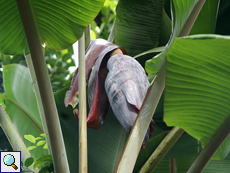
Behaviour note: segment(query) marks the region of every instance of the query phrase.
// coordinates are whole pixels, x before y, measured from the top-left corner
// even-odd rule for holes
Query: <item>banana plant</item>
[[[152,165],[158,165],[154,170],[161,172],[173,172],[176,165],[177,172],[191,171],[195,172],[201,171],[214,154],[214,159],[226,159],[219,162],[211,160],[203,172],[229,172],[229,136],[229,128],[224,122],[228,122],[229,111],[228,107],[229,97],[229,63],[228,58],[229,37],[206,34],[229,34],[229,28],[224,21],[229,20],[228,1],[208,0],[201,5],[204,1],[192,0],[147,0],[143,1],[131,0],[120,0],[117,9],[117,15],[115,25],[115,44],[127,50],[127,56],[135,56],[143,67],[147,59],[145,69],[153,80],[146,94],[129,137],[110,110],[100,130],[88,129],[89,163],[89,172],[137,172],[141,171],[146,172],[153,170]],[[80,1],[72,1],[65,5],[60,1],[49,2],[45,1],[31,1],[33,13],[41,42],[52,48],[63,49],[68,47],[79,38],[85,26],[92,21],[100,9],[103,1],[94,4],[91,2],[79,5]],[[27,68],[19,66],[4,66],[4,84],[6,91],[6,112],[11,119],[20,135],[29,130],[23,127],[30,125],[31,132],[39,133],[42,129],[42,124],[39,118],[39,113],[31,85],[33,81],[29,80],[29,74]],[[0,51],[6,54],[29,53],[21,22],[13,22],[9,25],[10,20],[20,21],[16,1],[0,1],[0,18],[1,22],[0,33]],[[78,150],[78,124],[74,120],[72,109],[64,107],[63,99],[69,87],[67,87],[55,94],[55,99],[57,106],[71,172],[78,170]],[[155,131],[144,149],[140,150],[153,115]],[[176,126],[184,132],[172,148],[172,144],[167,143],[170,136],[176,142],[171,126]],[[100,67],[107,66],[111,59],[105,56],[108,60],[106,66],[102,59],[95,68],[94,76],[100,82]],[[197,160],[205,160],[205,162],[194,162],[202,165],[195,171],[191,166],[200,151],[200,147],[204,148]],[[151,49],[164,46],[162,52],[158,54]],[[105,85],[96,85],[92,79],[92,91],[94,95],[94,86],[101,87]],[[113,68],[106,68],[108,72],[107,77]],[[162,161],[160,155],[167,153]],[[40,155],[38,150],[31,155]],[[21,124],[20,117],[27,123]],[[94,98],[91,94],[92,106],[94,103]],[[176,38],[187,35],[196,35],[186,37]],[[222,139],[215,140],[217,135]],[[165,94],[161,96],[165,87]],[[217,164],[225,166],[212,166]],[[19,93],[25,93],[22,97]],[[151,161],[157,159],[157,163]],[[147,51],[151,53],[142,54]],[[171,165],[169,169],[169,158]],[[92,64],[96,63],[96,58]],[[26,94],[27,90],[31,94]],[[110,92],[105,92],[108,96]],[[223,131],[227,133],[217,133]],[[160,148],[163,152],[159,153]]]

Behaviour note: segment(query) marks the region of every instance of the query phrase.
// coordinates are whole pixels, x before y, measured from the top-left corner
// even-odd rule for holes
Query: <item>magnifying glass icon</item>
[[[16,171],[18,168],[15,164],[15,159],[13,155],[9,154],[8,154],[4,156],[3,160],[4,164],[8,166],[12,166]]]

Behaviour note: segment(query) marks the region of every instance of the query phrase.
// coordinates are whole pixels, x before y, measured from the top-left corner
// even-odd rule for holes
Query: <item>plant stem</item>
[[[26,147],[19,134],[15,128],[9,117],[2,106],[0,106],[0,124],[11,145],[14,151],[21,151],[21,161],[24,163],[27,158],[31,157],[29,152],[28,152]],[[28,167],[32,170],[33,170],[33,168],[32,166]],[[35,170],[36,172],[38,171],[36,170]]]
[[[199,14],[202,7],[206,0],[199,0],[199,2],[197,2],[197,3],[194,7],[187,19],[182,28],[181,29],[180,34],[179,32],[178,37],[180,37],[187,36],[192,28],[193,25],[196,19]]]
[[[230,133],[230,125],[229,127],[230,121],[230,114],[218,129],[209,142],[201,151],[194,162],[189,169],[187,173],[198,173],[202,172],[202,171],[215,153]]]
[[[85,29],[84,34],[85,32],[85,51],[87,49],[91,41],[90,28],[90,23]]]
[[[85,70],[85,36],[84,32],[81,38],[80,38],[78,43],[79,59],[79,172],[83,173],[87,173],[87,132],[86,113],[87,113],[86,106],[86,89]]]
[[[114,22],[109,35],[108,40],[109,42],[113,43],[115,39],[115,27],[116,17],[114,21]],[[117,6],[119,4],[119,0],[117,0]]]
[[[45,134],[48,134],[47,126],[44,113],[44,109],[43,108],[40,94],[37,81],[35,74],[35,73],[32,61],[30,54],[26,54],[28,55],[25,55],[25,58],[30,72],[31,78],[33,82],[33,87],[35,92],[36,98],[37,103],[38,105],[40,116],[42,123],[43,129]],[[49,138],[46,138],[46,140],[48,148],[48,152],[51,153],[50,143]]]
[[[17,3],[22,22],[26,37],[30,52],[36,76],[41,97],[42,103],[44,109],[45,117],[48,129],[48,135],[50,142],[55,172],[59,173],[66,173],[70,172],[63,138],[57,110],[49,78],[48,73],[43,55],[41,44],[35,22],[30,2],[29,0],[17,0]]]
[[[113,25],[111,29],[111,31],[108,38],[108,41],[113,43],[115,38],[115,24],[116,20],[115,18]]]
[[[175,159],[170,159],[170,173],[175,173]]]
[[[29,157],[30,157],[30,153],[28,152],[26,147],[20,136],[14,126],[9,117],[2,106],[0,106],[0,124],[10,143],[14,151],[21,151],[22,155],[21,154],[21,158],[23,162]]]
[[[152,171],[158,164],[163,158],[171,148],[174,144],[180,137],[184,132],[184,130],[178,127],[174,127],[167,135],[162,141],[157,148],[152,154],[144,165],[141,169],[139,173],[143,173],[152,172]]]

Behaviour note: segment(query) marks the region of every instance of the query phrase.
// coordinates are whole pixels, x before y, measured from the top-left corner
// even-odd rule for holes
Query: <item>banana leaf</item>
[[[72,1],[58,1],[34,0],[30,1],[32,8],[37,28],[39,33],[41,44],[46,44],[47,47],[54,49],[63,49],[67,48],[81,37],[85,27],[94,20],[94,19],[99,12],[105,0],[99,0],[95,1],[91,0],[85,1],[80,1],[76,0]],[[0,45],[0,51],[6,54],[26,54],[29,52],[26,39],[18,9],[17,5],[17,1],[13,0],[1,0],[0,3]]]
[[[229,93],[230,85],[229,81],[230,71],[229,51],[230,41],[230,37],[227,37],[215,35],[196,35],[198,36],[193,36],[175,39],[175,40],[170,50],[167,55],[167,63],[165,96],[164,119],[168,126],[177,126],[183,128],[184,130],[195,138],[201,141],[202,147],[206,145],[215,132],[230,113],[230,110],[228,105],[230,100],[230,91]],[[230,136],[229,136],[212,158],[220,160],[224,158],[228,155],[230,148]]]

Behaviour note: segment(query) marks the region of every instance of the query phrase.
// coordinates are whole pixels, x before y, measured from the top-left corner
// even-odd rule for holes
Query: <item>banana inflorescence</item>
[[[127,53],[123,49],[103,39],[95,39],[90,45],[86,52],[86,84],[88,80],[88,102],[90,109],[87,119],[87,126],[94,129],[99,129],[103,123],[108,113],[109,107],[111,107],[116,117],[120,123],[129,134],[141,107],[149,86],[149,83],[145,71],[141,65],[133,58],[123,54]],[[70,89],[66,93],[65,102],[65,106],[72,105],[73,109],[78,103],[78,70],[76,70],[71,83]],[[151,125],[155,123],[152,120],[149,127],[143,142],[142,148],[144,148],[148,140],[154,129]],[[73,110],[77,120],[78,120],[78,111]],[[88,79],[89,73],[90,74],[89,81]]]

